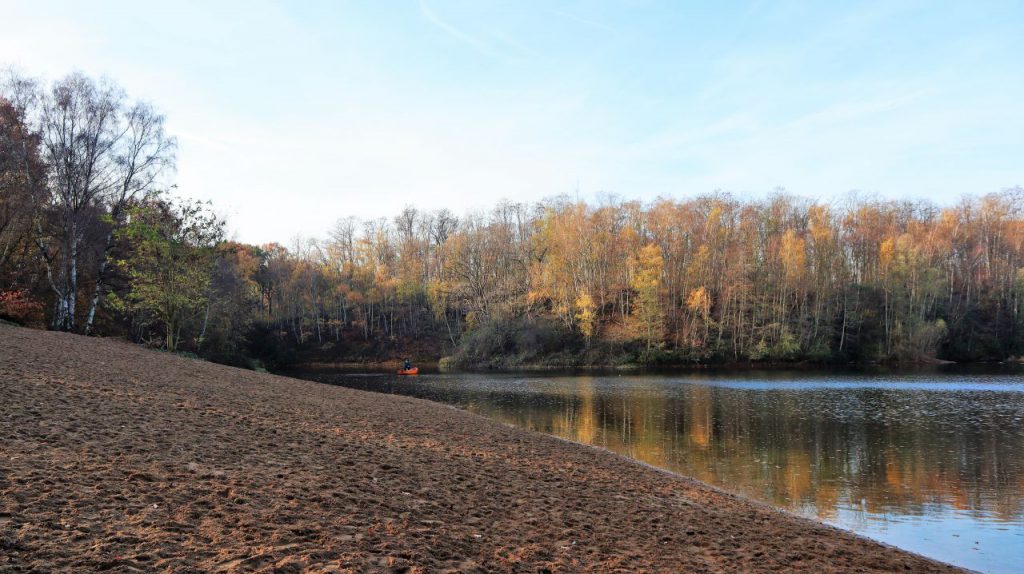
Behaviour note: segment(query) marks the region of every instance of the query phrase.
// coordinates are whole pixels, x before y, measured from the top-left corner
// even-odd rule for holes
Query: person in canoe
[[[411,360],[406,359],[403,364],[402,369],[398,371],[398,375],[414,375],[418,374],[418,368],[414,367]]]

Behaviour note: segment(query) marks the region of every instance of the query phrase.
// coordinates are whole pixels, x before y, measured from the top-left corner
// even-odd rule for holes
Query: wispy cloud
[[[846,123],[873,117],[878,118],[882,115],[910,105],[919,100],[925,92],[923,90],[913,94],[899,95],[895,97],[870,100],[859,102],[846,102],[828,106],[824,108],[801,117],[795,122],[805,128],[813,128]]]
[[[471,33],[444,18],[424,0],[419,0],[419,7],[421,15],[428,23],[439,29],[447,35],[461,43],[469,46],[479,53],[489,57],[504,60],[519,60],[540,57],[540,53],[523,42],[517,37],[506,30],[499,29],[496,25],[507,24],[490,16],[475,19],[475,33]]]
[[[507,48],[514,52],[517,56],[526,57],[539,57],[539,53],[521,42],[513,36],[499,30],[490,29],[487,32],[489,36]]]
[[[426,0],[419,0],[419,7],[421,15],[431,24],[440,29],[453,38],[470,46],[482,53],[489,56],[498,56],[488,45],[477,38],[459,29],[442,18],[427,4]]]
[[[610,26],[597,21],[559,10],[548,8],[546,11],[550,14],[557,16],[594,29],[614,34],[618,33],[614,28]]]
[[[416,0],[397,14],[384,3],[284,3],[273,0],[186,1],[137,8],[130,0],[113,0],[125,9],[98,11],[76,0],[10,3],[4,17],[15,25],[0,35],[0,61],[52,79],[74,69],[115,78],[133,95],[154,101],[168,117],[168,130],[181,139],[176,179],[183,194],[208,199],[229,212],[242,240],[257,242],[320,233],[341,216],[380,217],[413,203],[422,208],[484,209],[503,196],[526,202],[557,193],[608,191],[641,200],[722,189],[751,194],[781,184],[795,193],[833,196],[854,188],[895,196],[930,196],[938,201],[1024,183],[1024,109],[1017,94],[1024,92],[1024,60],[1014,56],[1024,9],[984,10],[964,2],[936,12],[925,4],[881,3],[841,6],[760,0],[689,10],[672,3],[491,3],[448,0]]]

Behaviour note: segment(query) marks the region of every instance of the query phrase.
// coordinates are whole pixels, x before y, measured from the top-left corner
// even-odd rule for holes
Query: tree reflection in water
[[[820,376],[777,372],[714,376],[556,376],[534,377],[463,374],[421,377],[413,382],[382,378],[328,377],[347,386],[414,395],[455,404],[497,420],[600,447],[757,499],[859,531],[893,544],[984,571],[1012,571],[1012,564],[1024,563],[1024,378],[1012,375],[878,375]]]

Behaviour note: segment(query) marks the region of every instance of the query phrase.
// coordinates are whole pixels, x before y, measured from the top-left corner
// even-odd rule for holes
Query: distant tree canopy
[[[74,74],[49,86],[12,75],[0,91],[0,318],[65,330],[118,334],[171,349],[187,350],[228,362],[244,362],[245,355],[279,355],[284,348],[407,352],[477,361],[504,355],[542,362],[556,355],[562,362],[861,361],[921,359],[988,360],[1024,355],[1024,194],[1019,187],[941,207],[929,203],[852,198],[828,204],[782,194],[755,201],[720,193],[683,200],[661,199],[650,204],[606,198],[598,206],[559,197],[533,205],[502,202],[489,212],[455,216],[447,210],[424,212],[409,207],[392,219],[341,219],[326,239],[255,247],[223,240],[223,224],[204,207],[160,193],[174,160],[175,140],[163,132],[163,118],[147,104],[131,103],[116,85]]]

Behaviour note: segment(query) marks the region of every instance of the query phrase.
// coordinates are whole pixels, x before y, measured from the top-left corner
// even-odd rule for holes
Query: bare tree
[[[162,173],[173,166],[176,140],[167,136],[164,130],[164,117],[156,112],[149,104],[137,102],[125,111],[121,124],[123,129],[113,155],[113,168],[117,181],[108,198],[110,216],[109,225],[99,263],[94,289],[83,332],[88,334],[92,329],[96,309],[101,297],[109,255],[116,229],[124,224],[124,218],[127,204],[141,194],[150,192]]]
[[[40,234],[37,241],[46,266],[49,283],[56,297],[52,328],[69,331],[75,328],[75,308],[78,294],[81,252],[88,215],[117,184],[112,172],[114,149],[120,136],[118,132],[118,112],[124,98],[119,89],[107,83],[98,84],[84,75],[75,73],[55,83],[50,92],[42,98],[41,132],[45,159],[49,167],[49,182],[57,219],[53,241],[48,243]]]
[[[330,247],[334,253],[335,267],[338,272],[345,273],[346,267],[351,268],[355,261],[355,246],[357,234],[357,230],[361,223],[355,216],[349,216],[338,220],[329,234],[330,238]]]
[[[435,245],[439,246],[445,243],[458,227],[458,219],[448,209],[441,209],[435,213],[433,219],[434,225],[431,231],[431,237]]]

